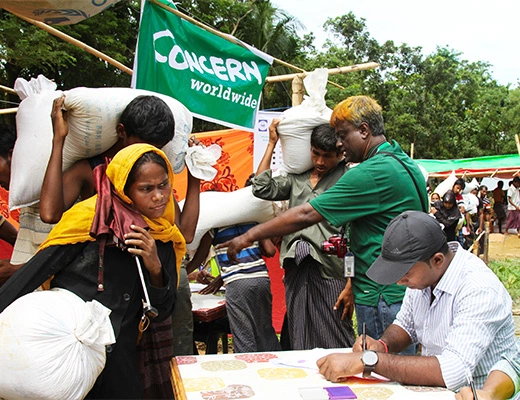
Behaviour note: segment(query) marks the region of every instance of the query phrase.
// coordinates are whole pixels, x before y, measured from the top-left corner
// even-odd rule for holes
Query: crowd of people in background
[[[441,197],[435,190],[430,193],[430,213],[442,224],[444,231],[450,240],[456,240],[466,249],[475,248],[475,240],[479,240],[479,252],[482,252],[483,244],[483,233],[488,222],[490,233],[497,233],[508,235],[512,231],[520,237],[520,176],[508,181],[508,188],[504,191],[504,180],[496,180],[496,187],[491,192],[486,185],[481,184],[475,179],[468,183],[462,178],[458,178],[451,189],[447,190]]]
[[[96,299],[114,312],[110,316],[116,335],[116,344],[107,347],[107,362],[87,398],[172,398],[167,362],[172,356],[194,354],[188,275],[202,282],[208,276],[199,268],[214,245],[220,273],[201,293],[212,293],[225,285],[229,320],[236,352],[245,352],[353,347],[354,354],[332,354],[318,360],[319,371],[331,382],[360,373],[367,376],[374,371],[405,384],[442,386],[457,391],[467,384],[468,372],[479,388],[490,386],[486,375],[502,361],[515,359],[514,336],[510,297],[502,284],[477,255],[469,251],[477,240],[481,252],[482,236],[487,227],[507,235],[513,229],[520,238],[520,176],[511,180],[506,191],[501,180],[490,194],[488,187],[458,178],[447,191],[429,193],[419,166],[393,141],[387,139],[381,106],[369,96],[352,96],[335,106],[329,123],[315,127],[310,137],[312,168],[300,174],[275,175],[269,166],[279,137],[276,120],[271,124],[268,147],[251,182],[253,195],[269,201],[288,200],[289,210],[265,223],[244,223],[212,228],[204,237],[192,260],[185,257],[186,245],[194,238],[199,212],[200,180],[189,173],[186,201],[182,211],[172,195],[173,170],[165,154],[157,148],[171,140],[174,122],[169,108],[155,97],[140,96],[129,105],[117,127],[120,140],[103,155],[79,162],[62,174],[63,145],[69,129],[62,98],[56,100],[53,107],[54,143],[41,193],[40,220],[58,224],[30,247],[22,247],[29,257],[22,262],[0,264],[0,311],[53,276],[52,287],[66,288],[86,300]],[[280,342],[272,326],[270,281],[263,257],[272,257],[277,245],[284,274],[287,310]],[[131,217],[132,225],[122,231],[119,241],[105,235],[108,228],[96,220],[107,210],[114,219]],[[8,188],[13,139],[0,148],[0,185]],[[159,315],[142,334],[142,290],[148,291]],[[325,252],[322,243],[340,235],[345,251]],[[144,289],[140,287],[136,269],[130,267],[138,256],[144,262]],[[16,242],[16,234],[0,220],[0,238]],[[151,354],[148,346],[164,350],[160,359]],[[353,314],[357,318],[358,340],[354,331]],[[366,335],[366,346],[361,346],[359,335]],[[508,394],[516,387],[506,380]],[[198,145],[193,136],[189,145]],[[469,396],[466,388],[459,396]]]

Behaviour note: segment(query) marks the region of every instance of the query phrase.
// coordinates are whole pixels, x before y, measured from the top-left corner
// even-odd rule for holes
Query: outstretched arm
[[[322,215],[317,212],[308,202],[299,206],[290,209],[279,216],[267,222],[257,225],[250,229],[242,235],[237,237],[230,241],[221,244],[216,248],[228,247],[227,253],[230,260],[238,262],[236,255],[243,249],[252,245],[255,241],[280,236],[299,231],[307,227],[320,222],[324,219]]]

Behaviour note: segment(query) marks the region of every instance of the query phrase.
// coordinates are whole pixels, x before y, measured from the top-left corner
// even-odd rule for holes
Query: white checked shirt
[[[489,371],[501,356],[515,351],[515,340],[511,298],[502,284],[493,272],[476,256],[462,249],[457,242],[450,242],[449,245],[455,256],[433,292],[435,298],[430,306],[431,287],[421,290],[407,288],[400,312],[396,316],[395,324],[403,328],[410,336],[413,342],[422,344],[422,356],[436,356],[439,361],[443,379],[448,389],[457,390],[468,384],[465,373],[472,374],[476,387],[481,388]]]

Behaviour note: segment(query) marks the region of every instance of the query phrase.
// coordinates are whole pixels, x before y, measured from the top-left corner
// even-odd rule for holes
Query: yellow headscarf
[[[95,240],[90,234],[90,230],[94,217],[97,195],[77,204],[63,214],[62,218],[50,233],[46,240],[41,244],[39,251],[50,246],[72,244]],[[171,165],[165,154],[160,150],[151,145],[145,144],[133,144],[119,151],[114,157],[107,167],[106,174],[118,196],[127,204],[132,204],[132,200],[123,192],[129,174],[136,161],[145,153],[152,151],[161,156],[166,162],[168,169],[168,179],[172,184],[174,177]],[[170,193],[168,204],[162,217],[154,219],[149,219],[143,216],[150,229],[150,234],[154,239],[164,242],[172,241],[174,245],[177,273],[179,273],[182,260],[186,250],[186,244],[183,236],[174,221],[175,213],[173,194]]]

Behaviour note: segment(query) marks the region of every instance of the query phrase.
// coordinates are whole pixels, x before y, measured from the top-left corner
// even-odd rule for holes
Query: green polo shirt
[[[421,202],[427,203],[427,194],[424,176],[414,161],[405,154],[396,142],[386,142],[379,146],[372,156],[344,174],[333,187],[310,202],[311,206],[333,225],[341,226],[351,222],[351,249],[355,256],[355,277],[352,281],[355,303],[370,306],[377,306],[380,295],[389,305],[402,301],[406,287],[397,285],[379,285],[368,278],[365,273],[380,253],[384,233],[387,226],[394,217],[407,210],[422,210]],[[391,153],[405,163],[419,186],[419,194],[410,175],[399,161],[384,152]]]

